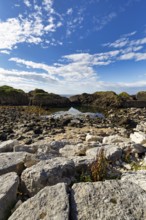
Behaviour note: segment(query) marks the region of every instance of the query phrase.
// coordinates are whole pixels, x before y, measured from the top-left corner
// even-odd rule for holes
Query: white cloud
[[[94,17],[94,25],[95,25],[94,29],[97,31],[101,30],[110,22],[117,16],[116,12],[112,12],[107,15],[100,18],[98,18]]]
[[[37,6],[37,1],[34,1],[34,8],[35,9],[31,10],[28,9],[27,13],[27,17],[25,14],[21,14],[20,13],[18,17],[10,18],[6,19],[8,20],[2,21],[0,19],[0,49],[7,50],[5,49],[12,50],[17,44],[24,43],[37,44],[44,43],[45,45],[46,35],[47,33],[49,37],[50,33],[54,32],[63,25],[60,19],[58,14],[54,11],[53,6],[53,1],[49,0],[43,0],[41,6]],[[32,7],[32,6],[29,0],[24,0],[25,5],[30,8]],[[47,11],[45,15],[43,14],[44,10],[48,10]],[[50,43],[52,37],[50,35]],[[56,41],[56,45],[57,43],[59,41]],[[55,18],[58,16],[58,19]]]
[[[24,0],[24,4],[28,7],[32,7],[31,6],[30,0]]]
[[[67,15],[71,15],[73,13],[73,9],[71,8],[69,8],[66,13]]]
[[[134,31],[123,35],[123,37],[129,37],[135,35],[137,32],[138,31]]]
[[[132,47],[141,46],[145,44],[146,44],[146,37],[139,39],[134,40],[130,40],[129,37],[134,35],[136,32],[137,31],[130,33],[126,35],[123,36],[125,37],[122,37],[119,39],[111,43],[106,43],[102,45],[105,46],[115,48],[121,48],[126,46],[129,47],[127,46]]]
[[[116,51],[111,51],[104,53],[91,54],[87,53],[72,54],[68,55],[62,57],[62,62],[60,63],[55,63],[51,66],[42,63],[38,63],[17,58],[12,58],[8,60],[18,63],[16,64],[22,64],[26,66],[27,68],[40,69],[46,71],[49,75],[50,76],[56,80],[61,81],[66,81],[64,82],[72,81],[76,82],[80,81],[88,81],[92,78],[98,78],[97,74],[94,68],[97,66],[102,66],[109,65],[118,56],[119,52],[120,51],[114,50]]]
[[[8,50],[0,50],[0,53],[9,55],[10,53],[10,51]]]
[[[105,90],[112,90],[118,93],[124,91],[130,92],[135,91],[137,91],[146,86],[146,81],[126,82],[119,82],[113,83],[104,81],[100,81],[100,79],[94,75],[94,73],[92,69],[85,67],[84,68],[81,64],[80,68],[83,67],[81,71],[83,75],[79,77],[79,72],[73,74],[73,69],[76,70],[77,66],[67,65],[66,67],[64,66],[59,66],[60,70],[62,71],[66,71],[62,76],[68,77],[63,80],[57,80],[57,81],[51,78],[49,74],[44,72],[40,73],[38,73],[34,71],[24,71],[13,69],[14,70],[9,70],[1,68],[0,69],[0,85],[4,85],[5,84],[13,86],[17,88],[22,88],[26,91],[29,91],[36,88],[41,88],[47,90],[45,91],[61,94],[77,94],[85,92],[92,93],[96,91]],[[38,67],[36,63],[31,65],[31,61],[27,61],[25,62],[30,62],[29,65],[34,67],[34,64]],[[83,74],[83,71],[87,71],[88,70],[88,72]],[[46,69],[46,67],[42,66],[42,69]],[[43,65],[44,64],[39,64],[39,65]],[[69,74],[69,76],[66,75]],[[72,79],[75,78],[74,80]]]
[[[136,61],[146,60],[146,53],[138,53],[132,52],[130,53],[126,53],[120,56],[119,59],[120,60],[130,60],[134,59]]]

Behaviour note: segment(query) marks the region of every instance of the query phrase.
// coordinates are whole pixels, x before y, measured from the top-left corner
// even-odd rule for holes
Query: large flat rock
[[[99,182],[89,183],[82,183],[74,184],[71,193],[71,220],[90,220],[88,219],[95,220],[146,220],[146,192],[136,185],[136,184],[119,180],[119,181],[114,180],[112,181]]]
[[[40,219],[48,220],[68,220],[69,218],[69,201],[66,186],[63,182],[53,186],[48,186],[43,189],[37,194],[36,195],[25,202],[15,211],[9,219],[10,220],[42,220]]]
[[[25,163],[28,163],[26,162],[31,161],[31,154],[24,152],[13,152],[9,153],[0,153],[0,175],[11,172],[16,172],[19,176],[24,169],[25,169]]]
[[[16,173],[8,173],[10,174],[5,174],[1,176],[0,177],[0,220],[6,220],[11,211],[11,208],[15,205],[17,192],[19,181],[19,179]]]
[[[65,158],[61,157],[57,157],[55,158],[43,161],[41,161],[37,164],[31,167],[24,170],[21,176],[22,184],[27,190],[30,195],[34,195],[35,194],[40,190],[46,186],[52,185],[56,184],[60,182],[64,182],[68,184],[70,184],[75,174],[75,167],[74,162],[70,159]]]

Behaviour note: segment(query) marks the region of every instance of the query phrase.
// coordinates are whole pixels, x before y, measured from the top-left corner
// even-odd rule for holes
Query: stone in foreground
[[[95,220],[142,220],[146,219],[146,192],[136,185],[136,184],[119,180],[119,181],[114,180],[112,181],[99,182],[89,183],[82,183],[74,184],[71,193],[71,220],[88,220],[90,219]]]
[[[21,173],[25,168],[25,164],[28,160],[31,161],[31,154],[22,152],[12,152],[10,153],[1,153],[0,156],[0,175],[11,172],[16,172],[19,176]]]
[[[14,147],[18,145],[20,143],[16,140],[7,140],[9,141],[5,141],[1,143],[0,144],[0,153],[5,152],[12,152]]]
[[[146,171],[144,170],[138,170],[140,171],[132,172],[133,171],[124,173],[123,174],[121,178],[121,179],[125,181],[129,181],[134,183],[138,185],[140,187],[146,191]]]
[[[69,159],[61,157],[57,157],[49,160],[41,161],[37,164],[31,167],[24,170],[21,176],[22,183],[25,190],[27,190],[30,195],[34,195],[35,194],[39,191],[46,186],[52,185],[56,184],[60,182],[64,182],[68,184],[69,184],[74,180],[75,170],[75,166],[73,161]]]
[[[138,144],[143,144],[141,145],[146,144],[146,134],[143,132],[135,132],[132,134],[130,134],[131,141],[132,141]]]
[[[17,219],[26,220],[42,220],[40,219],[49,220],[68,220],[69,218],[69,201],[66,186],[63,182],[53,186],[48,186],[43,189],[37,194],[36,195],[25,202],[20,206],[18,208],[12,215],[9,219],[10,220],[19,220]]]
[[[19,179],[16,173],[8,173],[10,174],[5,174],[1,176],[0,177],[0,220],[6,220],[8,216],[11,211],[11,209],[15,204],[16,200],[17,190],[19,182]]]

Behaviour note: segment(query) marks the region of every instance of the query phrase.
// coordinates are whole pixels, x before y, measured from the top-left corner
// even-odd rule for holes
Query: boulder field
[[[116,111],[111,109],[107,113],[106,117],[93,117],[93,115],[64,115],[56,119],[55,115],[45,116],[27,113],[24,108],[16,107],[11,107],[7,108],[0,108],[1,115],[0,122],[0,220],[59,220],[127,220],[146,220],[146,113],[146,109],[129,108]]]

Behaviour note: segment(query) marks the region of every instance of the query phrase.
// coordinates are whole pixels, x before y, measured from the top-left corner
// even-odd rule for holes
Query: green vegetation
[[[40,116],[41,115],[46,115],[50,114],[50,112],[46,110],[41,107],[37,106],[26,106],[28,107],[24,107],[24,109],[23,109],[26,114],[32,115],[32,114]]]
[[[136,96],[137,100],[142,101],[146,101],[146,91],[141,91],[139,92],[138,92]]]
[[[131,169],[134,171],[142,170],[146,170],[146,165],[143,165],[138,162],[132,162],[131,165]]]
[[[86,172],[82,172],[79,179],[79,182],[92,182],[91,176],[88,172],[87,170]]]
[[[118,96],[123,99],[131,99],[131,96],[127,93],[125,92],[123,92],[118,95]]]
[[[132,150],[129,146],[127,150],[126,151],[125,153],[124,151],[123,157],[123,161],[127,163],[131,163]]]
[[[24,91],[20,89],[16,89],[12,87],[4,85],[5,86],[1,86],[0,89],[0,94],[7,94],[20,93],[24,93]]]
[[[119,107],[121,104],[121,100],[119,96],[114,92],[112,91],[103,91],[99,92],[95,92],[93,95],[95,98],[94,104],[97,105],[99,105],[105,107]]]
[[[119,178],[120,174],[119,172],[118,172],[114,169],[112,164],[107,160],[105,156],[104,149],[101,149],[98,154],[97,153],[96,160],[90,165],[87,170],[81,173],[79,180],[79,182],[94,182],[107,180],[111,179],[115,179]]]
[[[102,181],[108,178],[108,166],[109,164],[106,158],[104,153],[104,149],[101,149],[97,155],[96,160],[96,161],[92,163],[90,170],[91,170],[91,178],[93,182],[100,181]]]
[[[11,106],[17,105],[15,106],[23,105],[27,105],[29,103],[27,94],[22,90],[20,89],[16,89],[12,87],[4,85],[0,87],[0,105],[13,105]]]

